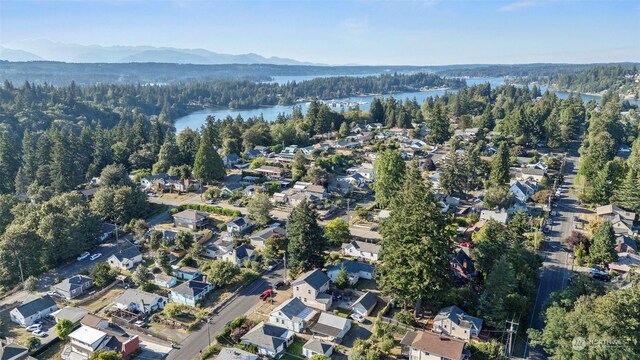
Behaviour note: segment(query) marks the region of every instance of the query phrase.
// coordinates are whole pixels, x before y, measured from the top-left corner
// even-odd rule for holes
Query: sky
[[[10,47],[11,43],[27,39],[45,39],[60,42],[87,45],[142,45],[183,48],[201,48],[222,53],[238,54],[251,52],[266,56],[276,56],[322,64],[424,65],[498,63],[502,64],[543,62],[578,63],[640,61],[640,0],[613,0],[591,1],[567,0],[397,0],[309,0],[287,1],[151,0],[0,0],[0,44]]]

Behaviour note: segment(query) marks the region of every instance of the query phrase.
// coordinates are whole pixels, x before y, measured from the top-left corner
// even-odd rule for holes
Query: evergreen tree
[[[349,287],[350,283],[348,272],[346,270],[345,266],[343,265],[336,276],[335,281],[336,286],[341,289],[345,289],[345,288]]]
[[[3,131],[0,135],[0,194],[12,193],[14,190],[16,175],[20,166],[20,157],[14,142],[8,131]]]
[[[392,202],[390,218],[383,223],[381,229],[384,262],[378,267],[377,276],[378,285],[385,294],[407,305],[410,302],[416,302],[416,313],[421,306],[421,301],[426,300],[433,308],[439,305],[452,283],[449,261],[452,253],[452,235],[447,226],[447,221],[433,194],[421,177],[419,170],[414,166],[408,171],[402,188]]]
[[[200,134],[196,131],[189,128],[185,128],[178,134],[176,139],[177,143],[180,153],[180,164],[194,164],[195,156],[199,148],[200,138]]]
[[[159,153],[161,147],[165,141],[162,130],[162,126],[159,120],[155,119],[152,123],[152,126],[149,134],[150,142],[149,140],[150,149],[154,157]]]
[[[167,253],[163,250],[159,250],[155,253],[154,258],[155,262],[165,274],[170,275],[171,275],[173,270],[171,266],[170,260]]]
[[[375,123],[379,123],[383,124],[384,122],[385,112],[382,103],[381,99],[376,97],[372,100],[369,113],[370,113],[370,116],[371,122]]]
[[[629,168],[627,175],[614,194],[614,203],[618,206],[622,208],[636,213],[640,213],[640,186],[636,172]]]
[[[481,308],[484,319],[489,325],[495,328],[500,328],[506,320],[510,319],[511,315],[509,311],[509,298],[513,291],[516,290],[516,275],[510,262],[503,256],[496,262],[488,276],[485,285],[485,289],[481,297]]]
[[[501,142],[496,153],[491,160],[491,170],[490,179],[493,184],[498,185],[503,185],[508,183],[510,178],[509,168],[510,168],[509,154],[509,150],[506,142]]]
[[[322,228],[318,225],[316,212],[311,209],[306,201],[303,201],[292,210],[289,216],[287,228],[288,232],[287,236],[289,240],[288,249],[288,266],[290,271],[290,275],[294,277],[301,273],[324,265],[324,256],[323,252],[326,246],[326,242],[323,236]]]
[[[35,178],[38,164],[35,149],[34,151],[35,140],[28,129],[26,129],[23,135],[22,144],[22,158],[23,174],[21,175],[25,180],[29,185]]]
[[[614,246],[615,240],[615,234],[610,221],[606,221],[596,229],[593,235],[590,248],[589,246],[589,263],[596,265],[607,265],[612,262],[617,260],[618,256]]]
[[[374,164],[374,172],[375,178],[373,186],[376,201],[380,207],[387,207],[396,194],[402,187],[405,171],[405,164],[401,157],[399,152],[391,150],[386,150],[378,154]]]
[[[426,138],[431,142],[437,144],[441,144],[449,140],[451,136],[450,125],[449,120],[443,106],[439,105],[436,105],[427,123],[429,127],[429,132]]]
[[[608,162],[600,172],[599,170],[595,177],[591,179],[590,184],[591,182],[590,202],[596,203],[601,205],[608,204],[613,193],[614,187],[613,182],[614,178],[614,174],[612,172],[612,162]]]
[[[293,181],[297,181],[303,178],[306,174],[308,166],[308,162],[305,156],[302,151],[297,151],[294,156],[291,167]]]
[[[175,135],[172,131],[167,131],[167,132],[164,138],[164,142],[161,147],[158,154],[158,158],[157,162],[153,166],[153,174],[166,173],[171,167],[179,164],[180,152],[176,142]]]
[[[634,171],[636,174],[640,174],[640,135],[634,142],[632,146],[631,152],[629,158],[627,159],[627,163],[630,169]]]
[[[210,139],[209,131],[205,128],[202,137],[199,148],[194,161],[193,172],[194,177],[208,183],[222,179],[225,175],[224,164],[220,156],[215,149]]]
[[[445,158],[441,167],[440,186],[443,191],[446,195],[451,195],[463,193],[463,191],[467,188],[466,184],[467,182],[466,175],[463,168],[464,164],[461,158],[456,151],[456,147],[452,147]]]

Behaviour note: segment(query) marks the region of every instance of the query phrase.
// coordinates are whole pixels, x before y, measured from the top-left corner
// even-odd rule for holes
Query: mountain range
[[[0,46],[0,60],[15,61],[56,61],[74,63],[146,63],[151,62],[160,63],[197,64],[264,64],[287,65],[312,65],[311,63],[299,61],[293,59],[276,57],[266,57],[253,53],[233,55],[215,52],[203,49],[184,49],[168,47],[136,46],[109,46],[69,44],[41,39],[37,40],[22,40]]]

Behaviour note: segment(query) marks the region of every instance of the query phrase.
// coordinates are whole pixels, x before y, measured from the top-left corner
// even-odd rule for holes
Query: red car
[[[460,245],[458,246],[469,248],[473,247],[473,243],[471,242],[462,242],[458,244]]]
[[[261,293],[261,296],[260,294],[259,299],[264,301],[264,300],[268,299],[272,296],[273,292],[273,290],[272,289],[268,289]]]

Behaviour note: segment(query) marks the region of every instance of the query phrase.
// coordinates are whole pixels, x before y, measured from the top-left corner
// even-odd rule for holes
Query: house
[[[165,297],[139,290],[129,288],[114,301],[114,306],[119,309],[129,311],[135,313],[140,313],[149,314],[158,310],[162,310],[169,300]]]
[[[218,360],[258,360],[259,356],[243,350],[236,348],[228,348],[226,347],[221,349],[216,358]]]
[[[236,217],[230,221],[225,224],[226,226],[227,232],[238,235],[242,235],[253,227],[253,223],[248,217],[244,216],[245,217]]]
[[[378,300],[377,296],[373,293],[367,292],[362,295],[355,301],[351,307],[354,312],[359,314],[363,316],[369,316],[375,307],[376,307]]]
[[[632,222],[636,219],[636,214],[633,212],[624,210],[614,205],[605,205],[596,208],[596,214],[601,217],[605,220],[611,220],[618,216],[624,220],[628,220]]]
[[[202,229],[208,225],[208,216],[206,213],[194,210],[188,209],[177,213],[173,215],[174,223],[175,227],[180,227],[192,229]]]
[[[621,253],[630,253],[637,254],[638,251],[636,242],[628,236],[622,235],[618,235],[615,240],[615,244],[616,252]]]
[[[239,192],[243,190],[244,186],[242,183],[236,182],[235,183],[231,183],[227,184],[221,188],[220,187],[220,192],[221,196],[226,197],[230,197],[234,195],[234,193]]]
[[[2,340],[0,340],[0,360],[20,360],[35,359],[29,356],[29,351],[27,348],[23,347],[18,344],[14,343],[6,343]]]
[[[97,186],[92,188],[80,190],[78,190],[75,192],[84,197],[86,201],[91,201],[95,195],[95,194],[98,190]]]
[[[365,259],[371,261],[379,261],[379,255],[381,250],[381,246],[376,244],[360,241],[354,241],[342,245],[342,249],[345,255],[348,256]]]
[[[233,250],[233,243],[220,242],[208,241],[204,246],[204,250],[202,254],[203,256],[215,259],[221,258],[223,255]]]
[[[319,355],[324,356],[330,358],[333,352],[333,345],[330,343],[322,341],[317,339],[311,338],[303,345],[302,352],[303,356],[308,359],[315,355]]]
[[[153,275],[154,278],[153,283],[158,286],[166,288],[171,288],[177,285],[177,280],[174,276],[163,274],[165,273],[159,273]]]
[[[456,306],[451,306],[440,309],[435,318],[433,326],[434,332],[440,333],[449,336],[466,341],[468,341],[473,337],[478,337],[483,327],[483,320],[479,318],[468,315],[462,310]]]
[[[222,159],[225,167],[229,169],[233,168],[234,166],[240,162],[240,158],[237,154],[233,153],[225,156]]]
[[[294,297],[284,302],[272,311],[269,316],[269,323],[273,325],[278,326],[300,333],[304,332],[305,327],[317,314],[317,312],[311,308],[306,306],[300,299]]]
[[[456,278],[464,282],[471,280],[476,274],[476,271],[472,260],[467,254],[464,250],[460,249],[456,253],[452,258],[450,262],[451,268]]]
[[[52,313],[51,315],[55,319],[56,323],[60,322],[62,320],[69,320],[74,324],[78,324],[88,313],[88,311],[84,309],[77,307],[69,306],[65,306],[65,307]]]
[[[30,326],[35,322],[49,315],[58,309],[57,305],[49,295],[45,295],[45,296],[28,301],[10,311],[10,317],[12,321],[26,327]]]
[[[467,358],[467,354],[465,350],[465,342],[460,340],[432,332],[426,331],[408,331],[400,343],[406,350],[402,352],[407,354],[410,360],[462,360]]]
[[[282,177],[282,169],[278,167],[270,166],[262,166],[254,170],[257,172],[268,178],[273,179],[281,179]]]
[[[103,329],[107,329],[109,326],[109,321],[93,314],[86,314],[81,320],[81,325],[83,325],[88,326],[92,328],[101,330]]]
[[[524,203],[528,202],[533,195],[536,191],[536,187],[530,182],[526,181],[522,181],[516,180],[511,185],[509,190],[513,195],[517,199]]]
[[[297,298],[307,305],[320,310],[328,310],[332,304],[332,296],[326,293],[329,287],[330,278],[318,268],[307,272],[299,276],[291,285],[293,292],[293,297]]]
[[[185,266],[175,269],[175,271],[177,278],[184,280],[191,280],[197,277],[200,277],[202,274],[199,269],[191,267]]]
[[[329,195],[324,187],[325,186],[317,185],[310,185],[306,187],[305,192],[309,193],[311,195],[316,197],[320,199],[324,199],[325,198]]]
[[[247,245],[243,244],[226,253],[221,256],[221,260],[233,262],[239,266],[243,266],[246,260],[251,260],[255,258],[254,254],[254,250]]]
[[[159,174],[148,176],[142,177],[140,180],[140,184],[142,188],[146,190],[154,188],[159,188],[166,189],[171,187],[170,183],[180,180],[176,177],[171,176],[165,173],[157,173]]]
[[[633,253],[626,252],[628,253],[618,253],[618,260],[609,264],[608,265],[609,269],[618,273],[624,274],[627,273],[633,269],[637,272],[640,267],[640,255]]]
[[[107,262],[110,266],[125,270],[130,270],[135,268],[138,264],[142,262],[142,255],[138,248],[134,246],[119,251],[110,256],[107,260]]]
[[[255,249],[259,249],[264,247],[269,239],[273,237],[284,237],[286,234],[286,230],[279,226],[274,227],[269,227],[262,230],[254,234],[249,237],[250,243]]]
[[[484,220],[486,221],[490,220],[494,220],[500,223],[505,224],[508,222],[508,212],[489,210],[482,210],[480,216],[480,220]]]
[[[102,232],[101,230],[99,241],[102,242],[106,241],[111,235],[115,233],[116,229],[115,225],[103,223],[102,228]]]
[[[375,266],[370,264],[365,263],[356,261],[344,261],[339,264],[327,266],[327,274],[333,283],[334,282],[343,266],[348,274],[350,285],[355,285],[361,278],[369,280],[373,279],[375,271]]]
[[[315,323],[310,328],[311,332],[316,336],[333,342],[340,343],[351,327],[351,321],[346,318],[326,312],[322,312]]]
[[[207,294],[215,288],[214,285],[207,282],[205,277],[201,277],[195,280],[189,280],[171,289],[170,296],[171,301],[176,303],[183,304],[188,306],[195,307],[197,302],[204,300]]]
[[[53,291],[69,300],[79,296],[86,292],[86,290],[92,287],[93,283],[91,278],[87,276],[81,275],[75,275],[71,277],[66,279],[65,279],[59,283],[52,286]]]
[[[86,359],[99,350],[111,350],[115,351],[124,357],[128,357],[140,348],[140,342],[138,336],[130,336],[125,333],[121,333],[117,334],[94,328],[84,325],[83,326],[69,334],[69,342],[64,348],[62,354],[62,358],[66,360]]]
[[[518,179],[519,180],[533,180],[539,183],[543,181],[543,180],[546,175],[546,170],[542,169],[525,167],[525,168],[520,169],[520,175]]]
[[[258,350],[258,355],[265,355],[272,358],[276,358],[280,356],[289,345],[291,345],[294,339],[294,333],[287,329],[261,322],[241,337],[241,343],[248,344],[255,346]]]

